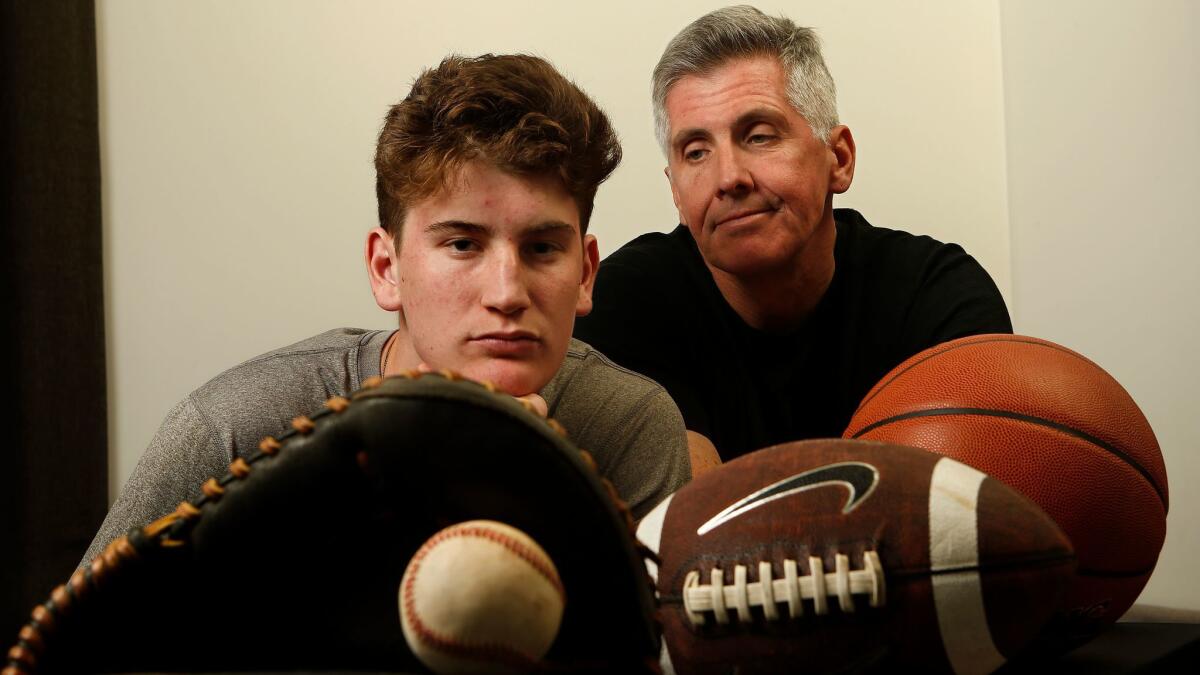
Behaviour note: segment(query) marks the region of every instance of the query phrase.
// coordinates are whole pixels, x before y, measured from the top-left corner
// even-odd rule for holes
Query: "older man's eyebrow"
[[[734,131],[739,131],[758,122],[765,122],[777,125],[784,125],[787,117],[777,109],[765,106],[758,106],[742,113],[735,119],[731,127]],[[692,140],[712,140],[713,132],[706,128],[695,127],[682,129],[672,137],[672,147],[681,148]]]
[[[743,113],[736,118],[733,127],[735,129],[743,129],[755,123],[762,122],[778,125],[786,122],[786,117],[779,111],[773,108],[767,107],[757,107]]]
[[[676,148],[680,148],[687,143],[697,139],[707,140],[712,138],[712,134],[706,129],[699,127],[682,129],[674,135],[671,140],[671,147]]]

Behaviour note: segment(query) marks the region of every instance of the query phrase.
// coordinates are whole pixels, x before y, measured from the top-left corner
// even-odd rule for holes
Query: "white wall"
[[[360,259],[362,240],[374,221],[373,142],[388,106],[403,96],[416,73],[451,51],[467,53],[526,51],[544,55],[570,75],[608,111],[624,141],[625,162],[600,192],[592,225],[605,254],[643,231],[671,229],[676,222],[650,120],[648,75],[670,36],[720,2],[383,2],[110,0],[97,3],[110,386],[111,486],[114,496],[169,407],[208,378],[243,359],[335,326],[386,327],[394,321],[373,305]],[[860,155],[855,185],[839,204],[859,207],[876,224],[921,232],[962,243],[980,259],[1007,293],[1009,272],[998,17],[994,1],[941,0],[906,9],[889,3],[769,2],[760,7],[818,28],[826,41],[827,61],[840,86],[842,119],[855,131]]]
[[[1200,5],[1189,0],[1134,2],[1005,0],[1001,5],[1012,243],[1014,324],[1018,331],[1058,341],[1094,359],[1127,388],[1154,427],[1167,465],[1170,493],[1167,540],[1158,567],[1140,601],[1200,609],[1200,584],[1195,581],[1195,562],[1200,556],[1200,497],[1189,485],[1200,473],[1200,436],[1194,410],[1200,399],[1200,274],[1194,257],[1200,248],[1200,52],[1196,40]]]

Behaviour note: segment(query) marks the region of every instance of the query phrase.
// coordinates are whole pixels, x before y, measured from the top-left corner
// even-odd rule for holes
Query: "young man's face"
[[[598,257],[594,236],[581,237],[579,210],[574,200],[559,183],[548,178],[514,176],[479,160],[467,164],[450,187],[410,207],[391,271],[398,300],[401,332],[397,340],[398,359],[418,360],[435,369],[449,368],[475,379],[492,381],[502,390],[518,396],[537,391],[554,376],[565,356],[576,315],[589,313]]]

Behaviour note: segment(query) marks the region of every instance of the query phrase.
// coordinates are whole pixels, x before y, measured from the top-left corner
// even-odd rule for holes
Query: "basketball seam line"
[[[1102,440],[1077,429],[1047,419],[1012,412],[973,408],[944,408],[913,411],[874,422],[854,434],[855,439],[872,430],[892,423],[914,418],[938,416],[961,415],[978,415],[1013,419],[1051,428],[1086,441],[1110,453],[1127,464],[1140,474],[1154,490],[1166,512],[1166,501],[1161,490],[1147,470],[1129,455],[1118,448]]]
[[[866,406],[868,402],[880,393],[890,384],[906,372],[932,358],[958,349],[976,345],[998,342],[1009,342],[1047,347],[1080,358],[1098,368],[1097,364],[1077,353],[1064,347],[1034,338],[1022,339],[1014,339],[1023,336],[1007,335],[1000,337],[964,342],[932,353],[917,361],[910,364],[902,370],[896,373],[885,382],[880,383],[877,389],[861,402],[856,409],[855,414]]]

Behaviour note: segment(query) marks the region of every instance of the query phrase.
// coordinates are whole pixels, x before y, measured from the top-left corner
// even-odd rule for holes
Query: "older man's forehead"
[[[775,59],[757,57],[732,60],[714,70],[685,76],[675,83],[668,92],[665,106],[670,127],[670,139],[672,143],[686,137],[691,137],[715,128],[735,126],[759,118],[781,118],[794,111],[787,96],[786,77]]]

